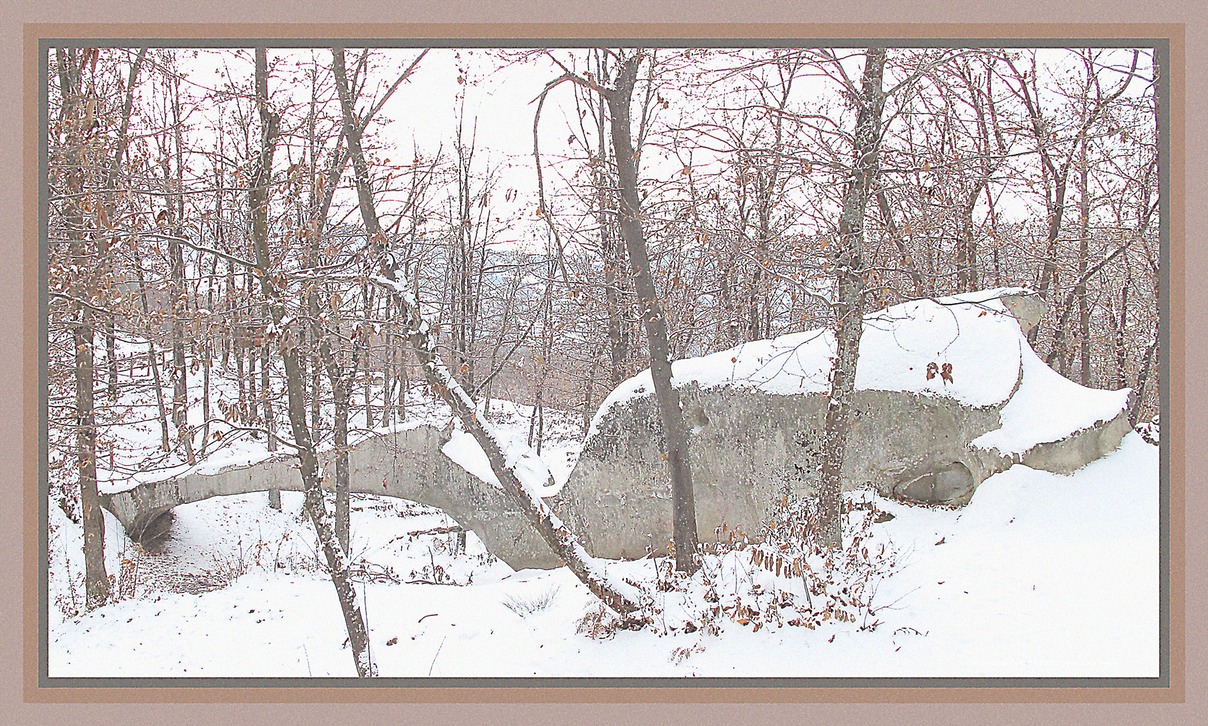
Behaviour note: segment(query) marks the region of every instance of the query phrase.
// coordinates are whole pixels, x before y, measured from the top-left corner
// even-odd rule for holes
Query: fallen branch
[[[553,482],[552,475],[545,464],[528,446],[506,442],[484,418],[478,416],[475,403],[440,359],[429,333],[430,328],[419,312],[419,305],[405,284],[395,279],[392,268],[384,266],[382,273],[370,279],[391,293],[405,316],[404,328],[426,379],[434,391],[448,404],[466,432],[472,436],[484,452],[501,486],[555,553],[580,580],[611,609],[621,615],[627,627],[641,627],[641,621],[633,617],[639,610],[637,588],[609,580],[601,562],[587,553],[576,537],[542,499],[539,491]]]

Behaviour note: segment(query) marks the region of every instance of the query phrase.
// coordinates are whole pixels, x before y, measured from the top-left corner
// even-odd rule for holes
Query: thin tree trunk
[[[259,318],[259,314],[251,310],[249,305],[247,362],[248,408],[248,423],[253,426],[251,433],[252,439],[259,439],[261,433],[254,427],[260,417],[260,398],[258,394],[258,377],[256,369],[258,356],[260,348],[264,343],[265,329],[264,321]],[[249,301],[253,299],[253,288],[255,284],[250,275],[247,279],[247,296]]]
[[[180,243],[170,240],[169,245],[172,310],[171,321],[172,329],[170,338],[172,366],[171,376],[173,384],[172,413],[172,422],[176,432],[178,443],[185,452],[186,458],[191,460],[191,441],[187,418],[187,364],[184,346],[183,324],[181,319],[185,302],[183,256]]]
[[[652,376],[665,442],[665,453],[671,480],[673,511],[673,540],[676,550],[676,568],[682,572],[694,572],[698,566],[694,560],[698,547],[695,504],[689,459],[687,427],[683,419],[678,391],[673,387],[667,322],[654,285],[642,223],[637,176],[636,153],[633,145],[630,118],[630,105],[642,56],[635,54],[621,62],[616,87],[605,94],[610,112],[612,145],[617,165],[621,207],[620,211],[621,233],[625,243],[638,297],[639,307],[649,342]]]
[[[72,264],[78,272],[70,283],[76,301],[71,307],[74,322],[70,325],[74,352],[76,464],[82,513],[86,608],[91,609],[102,606],[109,597],[109,583],[104,562],[104,521],[97,488],[94,338],[93,313],[89,306],[96,292],[95,265],[87,245],[83,212],[74,199],[82,194],[85,181],[83,145],[84,121],[77,117],[81,95],[83,57],[74,50],[58,49],[58,77],[62,99],[62,122],[70,165],[63,184],[68,200],[65,211]]]
[[[603,278],[609,347],[609,380],[615,387],[626,378],[630,344],[630,334],[624,311],[625,307],[622,300],[624,292],[620,286],[625,277],[626,256],[624,242],[618,238],[615,189],[616,183],[608,171],[609,165],[603,162],[610,157],[607,135],[607,102],[601,97],[593,109],[598,130],[598,157],[600,161],[593,170],[593,179],[596,195],[596,213],[603,267]],[[598,58],[598,77],[606,77],[607,67],[604,58]]]
[[[128,130],[132,111],[135,86],[146,54],[146,48],[139,50],[134,62],[129,70],[114,154],[110,161],[106,182],[110,193],[109,207],[116,208],[114,189],[129,141]],[[116,354],[116,334],[114,317],[110,315],[105,322],[105,339],[108,369],[108,392],[111,400],[116,400],[118,395],[118,364]],[[108,253],[110,236],[102,233],[99,238],[104,246],[101,251],[100,264],[104,266],[108,274],[112,274],[113,263]],[[110,218],[116,218],[114,214],[110,213]]]
[[[332,383],[335,402],[335,413],[333,435],[333,443],[336,455],[335,470],[335,531],[337,539],[345,552],[349,552],[350,524],[349,464],[348,439],[349,394],[347,381],[339,379],[337,373],[337,378]]]
[[[305,391],[297,347],[288,345],[288,331],[284,329],[285,305],[282,293],[272,280],[268,241],[267,207],[272,161],[279,121],[277,115],[269,111],[267,103],[267,53],[263,47],[255,50],[256,92],[262,128],[260,156],[249,193],[253,222],[253,242],[261,289],[269,304],[270,314],[278,330],[286,379],[289,419],[299,459],[300,473],[305,491],[305,510],[315,529],[343,613],[358,677],[376,676],[376,668],[369,659],[367,627],[353,588],[346,555],[332,529],[322,494],[318,462],[306,420]]]
[[[183,235],[183,147],[178,79],[173,85],[173,137],[175,168],[175,189],[171,198],[172,208],[170,213],[173,236],[168,239],[172,304],[172,326],[171,345],[173,365],[173,423],[176,428],[178,442],[184,451],[186,459],[190,464],[195,463],[191,432],[188,422],[188,372],[182,319],[187,309],[185,270],[182,244],[176,240]],[[165,158],[165,182],[170,184],[171,175],[167,170],[168,162]]]
[[[75,348],[75,372],[77,428],[77,460],[82,511],[85,561],[86,605],[90,609],[103,605],[108,598],[109,584],[104,558],[104,519],[99,503],[96,458],[96,418],[94,404],[94,367],[93,356],[94,336],[91,310],[78,305],[77,322],[73,327],[73,341]]]
[[[211,407],[210,402],[210,383],[211,351],[212,341],[208,334],[203,346],[204,354],[202,358],[202,415],[203,425],[201,437],[200,456],[204,458],[208,447],[210,430]]]
[[[1136,393],[1129,412],[1130,423],[1134,428],[1139,421],[1141,410],[1143,406],[1147,389],[1150,384],[1151,372],[1156,366],[1156,358],[1160,353],[1159,348],[1160,336],[1159,332],[1155,330],[1153,339],[1144,352],[1137,378]]]
[[[864,313],[863,245],[865,213],[873,183],[878,173],[882,110],[884,105],[882,82],[886,53],[885,49],[869,48],[866,54],[857,119],[853,168],[844,196],[835,255],[838,295],[834,307],[836,352],[832,369],[823,433],[821,476],[818,489],[819,511],[819,541],[824,546],[835,550],[842,547],[843,504],[841,490],[841,474],[852,422],[853,397]]]
[[[1087,275],[1089,248],[1090,202],[1088,173],[1087,140],[1085,135],[1080,139],[1079,162],[1079,212],[1080,232],[1078,266],[1079,282],[1075,289],[1075,295],[1079,307],[1080,381],[1082,385],[1089,386],[1091,381],[1091,364],[1090,314],[1088,296]]]
[[[264,402],[263,407],[268,451],[272,453],[277,451],[276,422],[270,384],[270,369],[269,365],[270,345],[266,342],[261,349],[261,389]],[[270,507],[278,511],[282,509],[280,488],[270,488],[268,492],[268,503]]]
[[[161,433],[161,448],[166,454],[170,449],[170,439],[167,408],[165,404],[164,393],[158,360],[159,354],[155,347],[154,336],[150,322],[148,322],[147,338],[148,346],[147,356],[148,360],[148,366],[151,372],[156,396],[157,416]],[[144,319],[150,321],[150,313],[145,278],[142,267],[142,261],[141,252],[136,244],[134,254],[134,267],[138,286],[140,301]]]
[[[897,226],[884,188],[877,184],[876,195],[882,219],[886,232],[897,248],[902,266],[909,276],[913,285],[915,296],[921,298],[926,296],[925,286],[921,275],[905,244],[902,234]]]
[[[1127,386],[1127,376],[1128,356],[1126,335],[1128,320],[1128,293],[1131,286],[1131,271],[1126,257],[1125,262],[1125,282],[1121,290],[1121,305],[1118,322],[1114,314],[1107,317],[1113,321],[1114,333],[1114,343],[1116,362],[1116,376],[1113,387],[1118,390]]]
[[[365,428],[370,429],[374,428],[375,414],[372,399],[372,375],[370,353],[371,322],[373,303],[373,288],[366,284],[363,288],[364,314],[360,336],[358,336],[357,345],[360,349],[359,354],[353,358],[354,372],[358,361],[364,377],[363,387],[365,400],[364,399]]]

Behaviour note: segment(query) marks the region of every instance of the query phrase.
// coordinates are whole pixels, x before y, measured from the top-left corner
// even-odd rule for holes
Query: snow
[[[1005,288],[933,300],[918,300],[905,303],[866,316],[856,380],[858,389],[908,392],[953,399],[972,408],[1001,404],[1010,397],[1018,380],[1020,368],[1020,348],[1027,345],[1018,323],[999,298],[1005,294],[1026,292],[1019,289]],[[951,366],[951,382],[938,374],[928,379],[927,368],[932,362],[941,370],[947,365]]]
[[[576,631],[580,620],[600,604],[568,569],[511,571],[467,532],[465,552],[457,551],[456,523],[438,511],[393,498],[353,495],[351,563],[370,629],[372,661],[386,677],[907,676],[1155,676],[1159,668],[1158,451],[1131,433],[1117,451],[1066,477],[1017,466],[982,483],[969,505],[959,510],[915,507],[858,492],[895,516],[877,527],[874,540],[894,547],[903,566],[876,587],[877,629],[832,621],[816,629],[767,626],[757,632],[724,618],[718,634],[624,630],[599,642]],[[51,501],[49,527],[49,672],[51,676],[355,676],[340,612],[299,493],[282,492],[283,510],[270,510],[265,493],[215,498],[176,508],[168,539],[155,551],[141,552],[106,512],[106,565],[124,594],[114,602],[83,615],[81,532]],[[947,397],[971,406],[1001,406],[1001,428],[978,439],[976,445],[1016,453],[1116,415],[1130,393],[1087,390],[1046,368],[997,298],[1011,289],[897,305],[866,317],[857,387]],[[674,364],[676,385],[748,387],[776,394],[825,391],[833,345],[829,332],[812,330]],[[161,455],[155,422],[145,420],[155,401],[144,388],[124,397],[107,431],[114,455],[100,462],[105,491],[184,473],[245,465],[269,456],[261,440],[232,432],[196,466]],[[531,409],[501,400],[472,409],[534,496],[553,495],[569,477],[583,441],[571,414],[549,410],[540,456],[525,442]],[[352,440],[418,425],[454,426],[443,454],[471,473],[498,486],[482,449],[444,405],[419,389],[408,397],[407,422],[369,428],[354,415]],[[685,617],[678,593],[642,590],[627,583],[649,582],[660,561],[615,562],[591,558],[575,543],[592,575],[616,585],[630,600],[658,603],[667,623]],[[623,384],[606,400],[591,428],[615,405],[652,390],[648,372]],[[237,398],[233,383],[216,369],[211,384],[212,405]],[[721,568],[736,590],[755,581],[733,556]],[[201,424],[199,377],[190,378],[190,422]],[[951,381],[926,375],[928,363],[951,365]]]
[[[458,426],[451,434],[449,441],[443,445],[441,450],[444,455],[470,474],[502,491],[502,485],[492,470],[487,456],[472,436],[466,433]]]
[[[531,450],[528,442],[517,437],[504,435],[479,412],[476,403],[442,361],[428,333],[427,319],[420,317],[408,323],[415,326],[414,332],[422,335],[428,360],[424,365],[430,376],[440,382],[446,392],[449,406],[460,419],[472,416],[484,443],[496,447],[504,459],[503,464],[513,475],[528,497],[540,508],[543,492],[555,493],[559,488],[547,464]],[[372,278],[379,284],[391,290],[402,304],[409,317],[418,314],[420,307],[408,284],[402,281],[379,275]],[[475,454],[464,440],[451,448],[453,460],[463,466],[457,457],[465,457],[471,467],[481,468],[481,459],[489,459],[478,442],[479,454]],[[493,475],[488,481],[500,486],[498,478]]]
[[[275,458],[292,458],[294,449],[283,443],[278,453],[267,452],[265,437],[254,438],[248,430],[233,429],[220,422],[213,423],[212,431],[224,434],[221,441],[210,440],[204,455],[194,465],[183,461],[178,452],[168,456],[161,450],[158,425],[147,416],[156,406],[153,391],[136,389],[124,393],[117,404],[111,404],[106,413],[114,420],[103,422],[103,442],[109,442],[114,454],[112,466],[103,447],[98,462],[98,485],[101,493],[116,493],[132,489],[142,484],[174,479],[191,474],[214,474],[228,469],[248,467]],[[444,402],[433,401],[422,386],[414,386],[406,395],[408,415],[406,420],[384,425],[379,421],[371,428],[365,425],[364,412],[355,399],[349,423],[349,444],[354,446],[369,437],[427,425],[444,426],[452,416]],[[209,394],[212,414],[220,413],[219,404],[238,402],[238,388],[232,372],[215,365],[211,373]],[[191,375],[188,380],[188,418],[196,434],[202,429],[203,421],[201,402],[203,387],[200,375]],[[330,420],[333,407],[329,404],[323,411],[328,422],[316,447],[319,452],[333,449]],[[119,356],[134,352],[146,353],[146,343],[127,342],[124,349],[119,348]],[[283,396],[277,409],[277,424],[280,429],[288,429]],[[374,393],[380,415],[383,392],[379,384]]]
[[[363,573],[355,587],[365,595],[373,661],[386,677],[520,676],[559,677],[827,676],[1012,677],[1157,676],[1159,664],[1159,526],[1158,449],[1130,433],[1117,451],[1066,477],[1016,466],[985,481],[965,509],[932,509],[877,499],[877,504],[896,518],[877,526],[876,538],[897,547],[903,565],[877,589],[879,628],[861,631],[856,623],[829,622],[816,630],[768,626],[756,632],[725,619],[719,635],[619,631],[613,639],[597,641],[575,632],[577,623],[597,602],[567,569],[513,571],[484,552],[471,532],[465,554],[452,554],[447,534],[412,534],[451,523],[438,512],[399,500],[353,497],[353,558]],[[179,508],[170,539],[156,557],[180,557],[199,570],[242,560],[244,571],[219,589],[192,594],[151,588],[85,615],[66,619],[50,617],[49,672],[50,676],[353,676],[355,671],[331,583],[316,562],[313,531],[300,515],[301,495],[283,492],[283,512],[268,510],[264,494],[212,499]],[[657,563],[650,560],[603,563],[612,578],[648,574]],[[60,516],[56,535],[74,543],[68,522]],[[119,530],[110,530],[109,548],[124,546]],[[432,580],[457,584],[425,584],[407,581]]]
[[[1001,429],[985,434],[974,443],[982,448],[996,448],[1004,454],[1023,452],[1038,444],[1052,442],[1116,416],[1128,403],[1129,390],[1103,391],[1082,387],[1051,370],[1034,353],[1015,319],[999,298],[1029,292],[1020,288],[1000,288],[950,297],[910,301],[865,316],[856,377],[856,389],[899,392],[951,399],[970,407],[1002,406]],[[726,351],[673,362],[673,384],[678,387],[694,384],[703,389],[726,387],[755,390],[780,395],[826,392],[835,348],[832,331],[820,329],[747,343]],[[635,397],[653,394],[651,374],[648,369],[621,384],[604,400],[591,424],[588,437],[596,435],[605,416]]]
[[[1000,411],[1001,428],[988,432],[970,443],[984,449],[995,449],[1004,454],[1021,454],[1039,444],[1057,441],[1095,424],[1113,419],[1128,406],[1131,390],[1105,391],[1083,387],[1065,378],[1048,367],[1028,345],[1021,347],[1022,375],[1019,389]]]
[[[495,435],[505,451],[516,452],[509,462],[518,475],[518,479],[532,490],[538,498],[550,497],[558,493],[570,475],[568,470],[563,477],[553,476],[552,468],[512,432],[496,432]],[[472,435],[465,432],[461,424],[457,422],[448,442],[442,446],[442,453],[467,472],[498,489],[504,489],[491,468],[487,455]]]

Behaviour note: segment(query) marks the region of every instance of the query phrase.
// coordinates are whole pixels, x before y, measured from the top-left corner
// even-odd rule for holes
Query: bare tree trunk
[[[350,524],[350,513],[348,431],[349,397],[348,382],[337,374],[332,381],[335,412],[333,435],[333,443],[336,455],[335,470],[335,531],[337,539],[345,552],[349,552]]]
[[[1136,394],[1129,412],[1129,418],[1131,425],[1135,427],[1139,421],[1147,390],[1151,383],[1151,375],[1158,362],[1160,335],[1159,331],[1155,330],[1153,339],[1144,352],[1137,378]]]
[[[156,348],[150,322],[150,311],[145,278],[142,267],[142,256],[137,244],[134,249],[134,266],[143,316],[148,322],[147,338],[148,346],[147,357],[156,396],[157,414],[161,435],[161,449],[165,452],[170,451],[170,438],[168,420],[168,413],[164,398],[164,391],[160,373],[159,354]]]
[[[596,216],[600,241],[600,253],[603,265],[603,280],[607,326],[609,361],[609,381],[615,386],[625,380],[630,347],[630,329],[625,315],[624,292],[621,286],[626,277],[627,262],[624,242],[618,236],[616,181],[609,172],[609,165],[604,163],[610,156],[607,128],[607,103],[601,96],[591,106],[598,131],[598,146],[596,151],[600,163],[594,165],[592,177],[595,192]],[[597,77],[606,77],[608,73],[606,57],[597,50]]]
[[[86,605],[90,609],[103,605],[108,598],[109,584],[104,558],[104,518],[99,503],[96,460],[96,420],[94,404],[94,367],[93,356],[94,336],[91,311],[80,305],[77,315],[78,322],[72,327],[75,354],[76,411],[77,417],[77,455],[83,526],[85,563]]]
[[[208,332],[203,344],[202,367],[202,430],[199,456],[204,459],[210,438],[210,420],[211,416],[210,393],[210,372],[212,357],[212,340]]]
[[[264,424],[267,434],[267,448],[270,453],[276,452],[278,448],[276,432],[276,422],[270,383],[270,368],[269,364],[270,348],[268,341],[261,348],[261,389],[263,398]],[[270,488],[268,492],[268,503],[270,507],[278,511],[282,509],[280,488]]]
[[[298,348],[287,344],[287,331],[283,329],[286,311],[282,293],[272,280],[268,240],[267,208],[271,169],[279,119],[268,107],[266,50],[258,47],[255,52],[256,92],[262,126],[260,157],[249,193],[253,222],[253,241],[261,288],[268,302],[273,322],[280,331],[281,353],[285,369],[289,419],[299,459],[301,476],[305,491],[305,509],[315,529],[343,613],[358,677],[376,676],[376,668],[369,659],[367,627],[353,588],[346,554],[333,532],[322,494],[318,462],[306,420],[304,380],[301,371]]]
[[[318,356],[327,371],[331,387],[334,407],[333,442],[335,457],[335,530],[337,539],[347,554],[349,550],[350,516],[350,483],[348,437],[348,426],[351,391],[357,363],[367,332],[363,330],[354,343],[351,358],[351,370],[344,370],[331,348],[331,337],[324,335],[317,323],[319,317],[317,296],[311,295],[308,301],[311,311],[313,337],[318,341]]]
[[[169,240],[169,245],[172,310],[171,354],[172,362],[171,376],[173,384],[172,413],[172,422],[175,427],[178,443],[185,452],[187,459],[191,459],[191,441],[187,418],[187,365],[184,347],[183,323],[181,319],[185,302],[183,253],[179,242]]]
[[[184,220],[182,116],[181,112],[179,79],[175,79],[173,86],[172,106],[173,112],[173,138],[175,169],[175,191],[170,197],[172,204],[170,219],[174,235],[168,239],[172,304],[172,328],[171,345],[173,364],[172,374],[173,386],[173,423],[176,428],[178,442],[190,464],[195,463],[192,441],[192,434],[188,421],[188,371],[184,342],[183,317],[187,309],[185,270],[182,244],[177,240],[182,236]],[[165,159],[165,182],[170,184],[171,175],[167,171],[168,163]]]
[[[248,393],[248,423],[252,425],[251,435],[253,439],[259,439],[260,432],[254,427],[260,415],[260,398],[258,394],[258,378],[256,369],[259,352],[265,341],[265,321],[260,318],[258,313],[252,312],[249,305],[248,316],[247,379]],[[247,296],[249,301],[253,299],[255,283],[249,275],[247,279]]]
[[[688,433],[681,409],[679,394],[673,385],[667,322],[654,285],[642,223],[637,177],[636,155],[631,134],[630,105],[642,56],[636,53],[621,62],[615,87],[604,94],[610,110],[613,150],[617,165],[621,203],[621,233],[625,242],[638,297],[639,306],[649,343],[652,377],[666,445],[665,453],[671,480],[673,511],[673,539],[676,550],[676,568],[682,572],[695,572],[697,565],[694,560],[698,547],[694,493],[688,454]]]
[[[924,282],[916,264],[907,249],[902,234],[896,223],[884,188],[877,184],[876,196],[884,227],[887,233],[897,248],[903,269],[909,274],[914,290],[915,297],[926,297]]]
[[[392,343],[392,326],[387,323],[383,335],[382,373],[383,377],[383,399],[382,426],[393,426],[396,407],[393,400],[394,388],[399,383],[394,375],[395,363],[395,349]],[[392,316],[390,301],[388,297],[384,302],[385,314],[385,319],[390,320]]]
[[[357,188],[359,205],[366,232],[384,261],[382,276],[402,314],[407,336],[427,381],[449,406],[464,428],[482,448],[494,473],[510,499],[522,512],[555,553],[593,594],[622,617],[627,627],[640,627],[641,621],[633,617],[640,607],[634,594],[624,592],[602,572],[574,535],[535,492],[519,479],[513,458],[508,456],[498,436],[484,419],[478,416],[473,400],[440,359],[429,333],[430,327],[420,313],[418,304],[405,283],[397,279],[395,267],[386,251],[386,241],[379,222],[371,192],[369,174],[361,147],[361,129],[356,118],[346,76],[343,50],[336,47],[333,51],[333,69],[344,118],[346,136]]]
[[[977,244],[973,220],[973,216],[977,199],[980,195],[985,183],[984,179],[973,188],[960,210],[960,238],[958,242],[957,264],[958,292],[968,292],[978,289],[979,285],[977,255]]]
[[[370,355],[372,338],[371,325],[374,291],[367,283],[362,286],[362,298],[364,306],[361,332],[357,339],[356,345],[359,349],[359,353],[353,357],[351,377],[355,378],[358,365],[363,376],[365,427],[369,429],[373,428],[375,420],[375,413],[372,401],[372,375]]]
[[[1079,280],[1074,292],[1079,308],[1080,380],[1082,385],[1089,386],[1091,382],[1091,364],[1090,312],[1088,299],[1087,272],[1089,261],[1090,207],[1089,175],[1087,151],[1087,139],[1085,135],[1080,140],[1078,177],[1079,189],[1079,223],[1080,233],[1078,263]]]
[[[320,365],[317,360],[317,350],[318,342],[313,336],[309,342],[311,347],[311,377],[310,388],[311,392],[310,403],[310,424],[313,437],[318,440],[322,435],[322,385]],[[305,375],[305,365],[302,365],[302,375]]]
[[[1131,270],[1126,256],[1125,261],[1125,282],[1121,290],[1121,305],[1118,321],[1114,314],[1107,316],[1113,324],[1113,337],[1116,365],[1116,375],[1112,387],[1118,390],[1127,386],[1128,376],[1127,377],[1128,355],[1126,332],[1128,321],[1128,293],[1132,284],[1131,277]]]
[[[93,312],[90,306],[96,291],[95,269],[97,261],[91,255],[84,232],[85,222],[82,210],[74,200],[84,189],[86,164],[83,151],[84,120],[78,116],[81,95],[83,58],[74,49],[57,51],[59,85],[62,96],[62,125],[66,135],[65,150],[70,156],[64,189],[69,199],[65,211],[73,267],[78,273],[70,283],[75,301],[72,305],[73,322],[71,328],[74,356],[76,464],[82,513],[86,606],[90,609],[102,606],[109,597],[109,583],[104,560],[104,518],[100,507],[97,485],[94,338]]]
[[[841,473],[852,422],[852,405],[864,312],[863,246],[865,213],[872,186],[878,173],[882,110],[884,105],[882,82],[886,53],[884,49],[871,48],[866,52],[855,134],[854,165],[844,196],[835,256],[838,295],[834,307],[836,352],[830,379],[830,388],[823,432],[821,474],[818,491],[819,505],[819,540],[825,547],[841,549],[843,508],[841,489]]]

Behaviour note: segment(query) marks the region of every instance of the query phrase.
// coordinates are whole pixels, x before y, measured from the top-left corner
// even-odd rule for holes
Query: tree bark
[[[305,510],[315,529],[343,613],[358,676],[363,677],[377,676],[376,668],[369,658],[369,642],[367,628],[352,585],[346,553],[333,533],[321,488],[321,475],[306,418],[305,385],[300,366],[298,347],[290,343],[291,331],[284,326],[286,310],[282,292],[273,279],[268,243],[268,193],[279,118],[268,109],[266,49],[258,47],[255,52],[256,93],[262,127],[260,156],[249,192],[253,222],[253,240],[258,278],[276,328],[286,376],[288,415],[300,465],[300,472],[305,492]]]
[[[618,171],[621,231],[626,247],[637,293],[639,306],[649,343],[652,378],[666,445],[665,454],[670,474],[673,506],[673,539],[676,551],[676,568],[682,572],[695,572],[698,541],[693,485],[689,460],[688,433],[682,413],[679,394],[673,385],[667,322],[654,285],[641,218],[640,194],[638,190],[636,152],[633,145],[630,117],[630,106],[642,55],[636,53],[622,61],[618,70],[616,86],[604,93],[610,112],[612,144]]]
[[[188,421],[188,369],[184,342],[183,317],[187,309],[183,249],[179,239],[182,235],[184,220],[182,121],[179,96],[180,90],[179,79],[175,79],[173,86],[172,106],[173,112],[173,142],[175,166],[175,190],[169,197],[171,204],[169,216],[173,234],[168,238],[172,308],[172,333],[171,337],[173,394],[172,417],[178,441],[189,464],[196,463],[192,446],[192,434]],[[172,185],[172,175],[168,169],[169,161],[164,159],[165,183]]]
[[[823,432],[821,474],[818,491],[819,511],[817,539],[825,547],[838,550],[842,545],[843,503],[841,489],[841,473],[852,423],[852,403],[863,323],[864,307],[863,249],[865,213],[873,184],[878,173],[882,110],[884,105],[882,82],[886,53],[885,49],[871,48],[867,51],[858,104],[853,167],[844,195],[834,259],[838,295],[834,306],[836,351],[830,378],[830,387]]]
[[[336,452],[335,473],[335,530],[337,539],[345,552],[349,552],[350,538],[350,508],[348,434],[349,394],[347,380],[333,381],[333,396],[335,400],[335,416],[333,432],[333,443]]]
[[[60,49],[57,54],[60,89],[62,96],[62,123],[66,137],[67,168],[64,189],[68,199],[65,211],[72,266],[77,272],[70,285],[76,302],[71,306],[74,320],[71,327],[74,356],[76,462],[82,514],[86,607],[92,609],[103,605],[109,598],[109,583],[104,560],[104,518],[100,507],[97,483],[94,338],[93,313],[88,304],[93,301],[97,286],[95,272],[97,265],[87,242],[84,215],[75,198],[81,195],[85,187],[86,161],[83,148],[84,120],[78,116],[81,95],[83,59],[74,51]]]
[[[91,311],[80,305],[76,323],[73,327],[73,341],[76,353],[75,362],[77,428],[77,454],[84,540],[86,597],[86,606],[90,609],[103,605],[109,597],[109,583],[104,560],[104,519],[99,503],[96,458],[96,419],[94,402],[95,368],[93,358],[94,334]]]
[[[1079,225],[1080,231],[1078,265],[1079,280],[1074,292],[1079,305],[1080,381],[1083,386],[1091,386],[1091,365],[1090,309],[1088,297],[1087,270],[1089,263],[1089,243],[1091,202],[1090,198],[1087,139],[1085,135],[1080,140],[1078,177],[1079,185]]]

